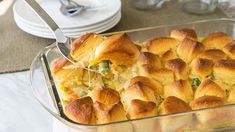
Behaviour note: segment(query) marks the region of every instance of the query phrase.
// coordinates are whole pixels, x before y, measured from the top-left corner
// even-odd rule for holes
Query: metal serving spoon
[[[61,4],[60,10],[62,14],[66,15],[64,16],[68,16],[70,17],[75,16],[81,13],[85,8],[85,6],[81,5],[80,5],[74,1],[70,0],[59,0]]]
[[[65,36],[58,26],[54,21],[41,7],[35,0],[24,0],[27,5],[32,8],[32,9],[41,19],[50,29],[53,32],[56,39],[56,43],[57,47],[63,56],[72,63],[74,63],[74,61],[73,60],[69,58],[70,50],[70,44],[72,41],[71,39]]]

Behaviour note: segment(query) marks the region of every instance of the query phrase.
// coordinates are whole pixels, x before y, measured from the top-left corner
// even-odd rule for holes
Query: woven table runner
[[[0,53],[1,57],[0,62],[0,73],[14,72],[19,71],[28,70],[31,63],[33,59],[41,49],[50,44],[54,42],[55,40],[41,38],[33,36],[22,31],[17,27],[14,21],[12,8],[7,11],[7,13],[0,17]],[[158,10],[146,11],[141,11],[136,9],[132,7],[129,0],[122,0],[122,17],[120,22],[113,28],[106,32],[111,32],[131,29],[162,25],[181,23],[184,23],[199,20],[205,19],[222,18],[227,17],[219,8],[212,14],[200,16],[187,14],[181,11],[179,3],[175,0],[165,3],[162,9]]]

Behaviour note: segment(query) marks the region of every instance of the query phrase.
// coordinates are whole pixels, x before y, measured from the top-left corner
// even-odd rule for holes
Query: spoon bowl
[[[65,16],[69,16],[70,17],[75,16],[81,13],[85,8],[85,6],[77,4],[76,2],[68,0],[66,5],[63,1],[64,0],[60,0],[61,5],[60,9],[61,13],[65,15]]]

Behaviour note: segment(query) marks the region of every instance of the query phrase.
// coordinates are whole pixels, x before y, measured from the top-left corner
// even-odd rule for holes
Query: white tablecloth
[[[52,132],[53,122],[52,116],[47,113],[34,98],[32,94],[32,90],[30,86],[29,77],[29,72],[27,71],[28,72],[23,72],[7,74],[0,74],[0,128],[0,132]]]

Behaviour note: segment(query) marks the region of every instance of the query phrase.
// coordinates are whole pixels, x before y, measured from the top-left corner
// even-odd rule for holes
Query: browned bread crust
[[[103,60],[109,60],[115,65],[122,65],[129,66],[133,64],[138,60],[140,53],[139,49],[138,48],[134,42],[130,39],[128,35],[124,33],[119,33],[121,34],[116,34],[108,37],[108,38],[104,40],[104,42],[99,45],[96,49],[95,53],[95,57],[92,63],[95,64]]]
[[[205,95],[211,96],[215,96],[217,97],[224,98],[225,100],[226,96],[225,91],[217,84],[210,79],[204,79],[196,90],[195,95],[194,99],[195,98],[196,99]]]
[[[221,59],[225,59],[228,57],[226,55],[222,50],[218,49],[209,49],[207,50],[206,50],[197,56],[197,57],[201,58],[208,59],[215,61]]]
[[[141,65],[143,66],[139,67],[139,70],[140,74],[149,78],[151,78],[159,82],[163,85],[169,84],[170,83],[174,81],[174,75],[173,71],[166,68],[161,68],[159,69],[153,66],[149,65]]]
[[[226,82],[224,83],[233,84],[235,81],[235,60],[226,60],[223,59],[216,61],[214,68],[214,75],[217,80],[220,80]]]
[[[226,33],[220,32],[215,32],[210,34],[202,41],[202,42],[208,50],[209,49],[215,49],[213,48],[221,49],[227,44],[231,42],[232,42],[232,38],[227,35]]]
[[[177,113],[190,111],[191,109],[189,105],[182,100],[178,98],[173,96],[168,96],[170,97],[165,98],[160,107],[160,112],[161,116],[163,114],[172,114]]]
[[[94,103],[95,102],[99,102],[105,105],[112,105],[118,103],[120,101],[120,97],[118,92],[110,88],[95,88],[91,91],[90,95]]]
[[[235,59],[235,41],[234,40],[226,45],[225,46],[223,49],[223,50],[231,59]]]
[[[189,70],[187,65],[182,59],[178,58],[177,59],[173,59],[166,61],[165,66],[167,68],[173,71],[176,79],[178,80],[180,79],[184,79],[184,80],[188,79]]]
[[[157,38],[153,39],[147,43],[147,48],[149,52],[159,55],[163,54],[169,50],[174,50],[174,52],[176,48],[179,43],[179,41],[173,38],[169,37],[159,37],[161,38]]]
[[[180,41],[181,41],[185,38],[189,38],[193,40],[197,41],[197,35],[195,31],[195,30],[187,28],[182,28],[184,29],[176,29],[171,31],[170,36],[171,37],[179,40]]]
[[[198,55],[204,51],[204,47],[202,43],[192,40],[188,38],[185,38],[177,48],[177,53],[179,57],[187,63],[189,63]]]
[[[95,49],[96,51],[97,46],[101,44],[103,40],[103,36],[93,33],[88,33],[73,41],[73,43],[71,45],[71,50],[70,54],[73,60],[83,62],[85,66],[89,65],[91,59],[94,55]]]
[[[213,96],[204,96],[200,97],[194,100],[191,104],[192,109],[194,110],[207,108],[219,106],[227,104],[225,103],[227,102],[223,99],[219,97]]]
[[[174,96],[181,99],[182,100],[188,103],[189,102],[193,99],[193,93],[190,83],[189,84],[188,80],[179,80],[175,81],[173,83],[169,84],[164,87],[164,97],[166,98],[170,96]]]
[[[64,110],[66,115],[70,119],[75,122],[83,124],[94,124],[96,123],[95,119],[95,115],[94,112],[92,99],[89,97],[83,97],[85,98],[81,98],[76,100],[71,103],[70,103],[66,106]]]
[[[154,102],[147,101],[137,100],[139,99],[136,99],[132,100],[130,105],[127,111],[128,111],[129,118],[131,119],[144,118],[142,117],[156,116],[158,113],[156,105]]]
[[[149,52],[141,52],[137,63],[139,66],[147,64],[147,65],[151,65],[155,67],[160,68],[162,67],[161,61],[159,57],[159,56]]]
[[[153,89],[154,93],[155,91],[156,99],[158,96],[163,94],[163,88],[161,84],[159,82],[147,77],[141,76],[137,76],[133,78],[130,80],[130,86],[136,84],[136,83],[140,83],[152,89]]]
[[[213,61],[208,59],[196,58],[195,58],[190,65],[191,69],[191,73],[192,77],[200,77],[198,78],[203,79],[205,78],[212,74],[213,70]]]
[[[97,123],[100,124],[114,122],[127,120],[126,113],[121,102],[119,102],[115,104],[111,105],[103,104],[99,102],[95,102],[94,104],[94,108],[97,120]]]
[[[60,70],[65,66],[71,64],[71,63],[62,56],[54,60],[51,66],[51,70],[54,74],[55,73]]]

